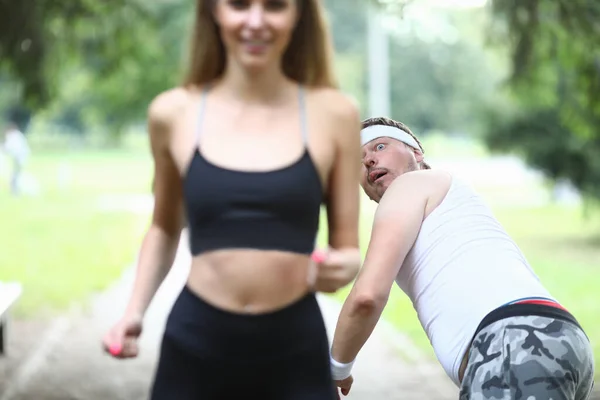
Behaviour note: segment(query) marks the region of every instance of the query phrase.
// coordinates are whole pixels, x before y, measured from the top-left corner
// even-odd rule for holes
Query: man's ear
[[[424,155],[423,154],[420,150],[414,149],[413,150],[417,163],[421,163],[424,159]]]

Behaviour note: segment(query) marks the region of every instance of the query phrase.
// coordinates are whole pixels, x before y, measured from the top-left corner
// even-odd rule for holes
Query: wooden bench
[[[21,284],[14,282],[0,282],[0,355],[5,355],[5,346],[7,334],[7,328],[9,312],[13,304],[18,300],[22,293],[22,288]]]

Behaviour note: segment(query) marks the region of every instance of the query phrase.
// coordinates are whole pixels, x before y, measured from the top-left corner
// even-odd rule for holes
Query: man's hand
[[[353,383],[353,378],[351,374],[349,377],[343,380],[339,380],[335,381],[337,387],[339,387],[342,394],[342,395],[346,396],[349,394],[351,387]],[[339,392],[338,394],[338,399],[340,399]]]

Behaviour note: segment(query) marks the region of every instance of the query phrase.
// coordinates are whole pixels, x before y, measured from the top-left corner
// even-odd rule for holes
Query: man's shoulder
[[[442,170],[431,170],[418,170],[405,173],[397,177],[390,185],[385,195],[387,195],[390,191],[394,196],[403,194],[406,195],[407,190],[415,191],[424,195],[433,195],[439,193],[446,193],[448,190],[454,178],[453,175],[446,171]]]

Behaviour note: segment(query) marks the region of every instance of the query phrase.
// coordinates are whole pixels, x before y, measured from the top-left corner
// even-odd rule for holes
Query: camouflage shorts
[[[468,362],[460,392],[460,400],[512,399],[517,400],[584,400],[589,398],[593,387],[594,367],[592,348],[583,331],[572,323],[558,319],[535,316],[520,316],[508,318],[492,323],[477,334],[469,350]]]

